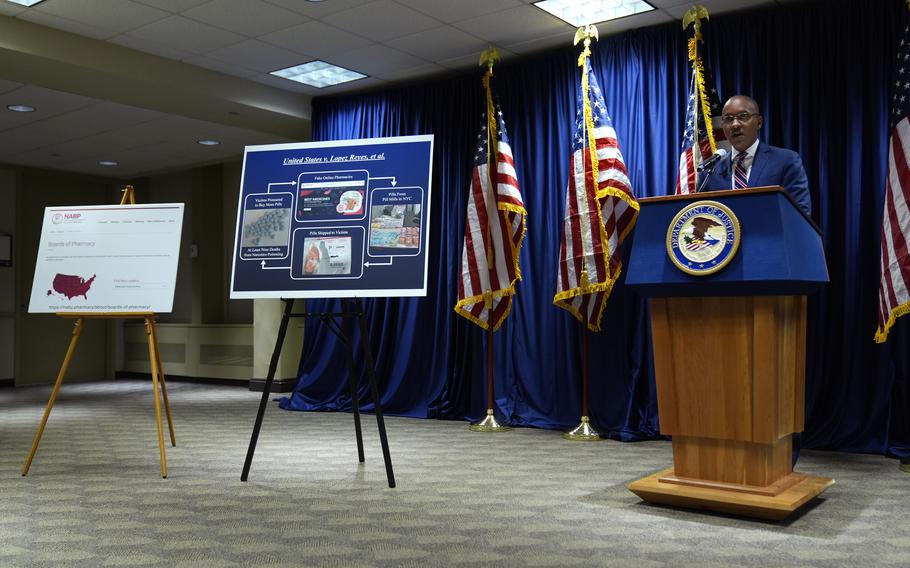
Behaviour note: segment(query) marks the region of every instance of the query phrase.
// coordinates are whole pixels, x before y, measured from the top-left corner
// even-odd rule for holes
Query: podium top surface
[[[739,296],[770,295],[804,295],[812,293],[829,280],[820,230],[816,224],[798,208],[786,191],[779,187],[764,187],[745,190],[729,190],[647,198],[640,200],[641,208],[634,234],[626,284],[648,297]],[[727,207],[738,221],[740,232],[739,248],[724,268],[710,275],[691,275],[678,268],[668,255],[669,231],[678,213],[696,203],[704,201],[717,202]]]
[[[741,196],[744,190],[741,189],[731,190],[706,191],[695,194],[686,194],[648,197],[637,200],[641,204],[647,204],[665,202],[686,202],[709,199],[712,200],[721,200],[726,197],[731,197]],[[788,192],[780,186],[766,186],[760,187],[749,188],[746,190],[750,195],[769,194],[779,194],[786,198],[820,236],[822,233],[821,229],[814,220],[799,207]]]
[[[769,193],[780,193],[788,195],[782,187],[778,186],[767,186],[765,187],[759,187],[749,188],[745,190],[739,189],[734,190],[702,191],[704,192],[685,194],[677,194],[662,196],[647,197],[637,200],[641,203],[649,204],[653,203],[673,201],[690,201],[710,198],[714,199],[731,196],[736,196],[743,195],[744,190],[751,196]]]

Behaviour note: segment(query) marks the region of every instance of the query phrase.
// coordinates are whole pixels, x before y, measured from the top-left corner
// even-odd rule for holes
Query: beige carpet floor
[[[895,461],[876,456],[804,451],[797,469],[836,478],[837,484],[786,523],[772,523],[646,505],[624,488],[627,482],[671,464],[668,442],[624,443],[606,441],[590,444],[565,442],[557,432],[526,429],[495,435],[470,433],[465,423],[388,417],[387,423],[398,488],[388,489],[373,415],[364,416],[366,464],[358,464],[351,414],[285,412],[270,404],[249,483],[238,480],[260,396],[242,388],[181,383],[169,384],[178,445],[168,449],[169,479],[160,478],[151,384],[140,380],[65,384],[28,477],[19,475],[51,388],[0,389],[0,567],[133,566],[219,567],[224,566],[458,566],[483,567],[528,566],[910,566],[910,475],[900,472]]]

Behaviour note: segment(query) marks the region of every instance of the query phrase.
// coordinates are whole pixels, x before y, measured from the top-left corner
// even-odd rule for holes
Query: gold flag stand
[[[586,442],[601,440],[600,434],[591,426],[589,419],[589,353],[588,330],[587,326],[585,322],[580,322],[582,331],[582,409],[580,423],[570,431],[562,433],[565,440]],[[587,271],[583,270],[581,276],[581,282],[585,285],[588,281]]]
[[[54,315],[64,318],[76,318],[68,348],[36,434],[22,471],[22,476],[27,476],[42,437],[45,427],[81,334],[86,319],[104,319],[137,318],[144,319],[146,327],[156,415],[156,420],[162,479],[167,477],[167,466],[163,432],[161,401],[162,397],[172,446],[176,446],[176,442],[160,355],[155,326],[156,313],[150,312],[59,312]],[[136,205],[135,190],[130,184],[124,188],[120,205]],[[159,396],[159,381],[161,394]]]
[[[567,440],[584,442],[601,440],[600,434],[591,425],[589,419],[589,367],[588,360],[589,356],[588,331],[586,325],[581,323],[583,340],[582,345],[582,415],[579,424],[571,430],[562,434],[563,438]]]
[[[512,430],[512,427],[504,422],[500,422],[496,417],[494,413],[495,404],[493,376],[493,331],[491,325],[487,330],[487,414],[482,420],[472,423],[469,427],[470,431],[477,432],[502,432]],[[488,304],[488,310],[491,306],[491,295],[489,291],[485,294]]]
[[[500,59],[497,49],[491,47],[481,53],[479,64],[487,67],[483,80],[486,95],[487,117],[487,154],[488,174],[490,178],[490,187],[495,188],[496,181],[492,174],[497,171],[497,163],[496,152],[490,152],[491,145],[497,140],[497,123],[495,115],[490,84],[494,63]],[[493,372],[493,327],[488,321],[486,346],[487,352],[487,413],[485,417],[469,426],[469,430],[475,432],[501,432],[513,430],[510,425],[497,419],[494,412],[495,404]],[[488,290],[483,294],[488,315],[492,315],[493,300],[492,291]],[[491,205],[491,192],[487,192],[485,207],[489,215],[496,211],[495,196]],[[488,223],[486,227],[487,258],[492,259],[491,242]],[[488,263],[488,269],[492,283],[492,268]]]

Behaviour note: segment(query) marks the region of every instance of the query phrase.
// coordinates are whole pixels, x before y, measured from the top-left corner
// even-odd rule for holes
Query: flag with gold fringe
[[[455,311],[485,329],[497,330],[510,312],[516,281],[520,279],[519,256],[524,235],[526,214],[505,123],[499,105],[495,103],[490,82],[492,75],[492,60],[496,54],[491,52],[487,70],[482,81],[486,96],[486,108],[483,114],[481,128],[475,143],[472,176],[469,192],[458,295]]]
[[[576,43],[584,37],[584,48],[577,62],[582,72],[578,95],[572,149],[571,171],[568,179],[563,234],[560,249],[557,285],[554,304],[568,311],[592,331],[599,331],[601,317],[608,298],[621,272],[621,245],[637,219],[639,205],[634,195],[615,131],[601,89],[589,62],[591,38],[597,39],[597,28],[591,24],[576,33]]]
[[[697,192],[697,168],[701,162],[713,155],[719,147],[730,149],[722,128],[720,100],[712,77],[699,52],[699,44],[703,43],[702,29],[702,20],[709,20],[708,10],[701,6],[694,6],[685,13],[683,20],[683,28],[689,30],[690,35],[687,44],[688,59],[691,65],[691,76],[688,94],[685,123],[677,174],[676,194],[687,194]]]
[[[910,312],[910,252],[907,247],[910,242],[910,26],[905,25],[898,48],[896,62],[893,73],[893,88],[890,117],[891,128],[887,168],[885,201],[882,221],[880,271],[878,328],[874,340],[881,343],[887,340],[889,332],[897,318]]]

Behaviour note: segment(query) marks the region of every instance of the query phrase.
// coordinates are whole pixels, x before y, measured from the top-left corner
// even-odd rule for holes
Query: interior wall
[[[15,270],[19,259],[13,253],[13,265],[9,267],[0,266],[0,380],[12,380],[15,375],[15,316],[16,306],[15,283]],[[15,216],[16,202],[17,177],[14,170],[0,170],[0,201],[6,205],[0,209],[0,233],[13,234],[13,246],[15,246],[16,220]]]
[[[143,203],[181,202],[185,204],[185,209],[173,313],[159,315],[158,337],[163,364],[168,374],[174,375],[246,382],[252,377],[253,364],[252,300],[229,301],[230,266],[240,175],[240,161],[232,163],[206,166],[171,174],[155,175],[135,180],[138,200]],[[116,368],[121,371],[147,373],[149,369],[144,330],[140,324],[126,323],[118,340],[119,357]]]
[[[173,313],[163,314],[159,318],[162,323],[220,324],[225,323],[251,324],[253,319],[252,300],[229,300],[231,260],[241,173],[241,161],[204,167],[171,174],[151,176],[137,182],[137,187],[144,187],[138,192],[145,202],[180,202],[185,204],[185,209]]]
[[[16,385],[53,382],[71,335],[73,321],[46,314],[27,314],[44,207],[54,205],[118,203],[124,183],[68,174],[0,168],[0,197],[7,206],[0,209],[0,232],[13,233],[13,268],[0,267],[0,380],[15,379]],[[185,208],[173,312],[158,316],[161,324],[186,324],[194,327],[226,324],[253,325],[253,300],[229,300],[231,259],[241,172],[241,161],[133,180],[139,203],[184,202]],[[125,369],[123,322],[117,321],[87,321],[67,378],[94,380],[112,377],[114,369]],[[200,340],[207,348],[225,342],[208,336],[205,330]],[[248,378],[252,368],[252,355],[231,363],[251,368],[242,374]],[[206,375],[220,376],[209,368]],[[238,369],[226,369],[236,374]]]
[[[45,206],[91,205],[114,203],[119,200],[117,186],[109,180],[51,172],[22,170],[17,177],[15,208],[16,233],[14,241],[15,283],[15,312],[16,316],[14,377],[16,385],[50,383],[54,381],[72,335],[74,320],[49,314],[29,314],[28,310]],[[112,338],[112,323],[102,320],[89,320],[85,325],[66,375],[67,381],[112,378],[114,369],[114,352]]]
[[[158,321],[165,323],[191,323],[193,319],[193,261],[192,257],[193,233],[193,177],[191,169],[177,173],[153,176],[146,179],[147,191],[139,194],[145,193],[148,197],[138,201],[142,203],[185,203],[175,292],[172,313],[159,314]]]
[[[222,165],[194,168],[192,174],[193,191],[191,199],[195,205],[192,209],[192,252],[193,312],[192,323],[197,324],[223,323],[225,301],[223,273],[222,251],[224,247],[223,238]]]
[[[242,169],[242,161],[237,161],[223,164],[223,249],[222,253],[224,278],[225,304],[224,323],[253,323],[253,300],[245,299],[229,299],[231,281],[233,249],[236,227]]]

